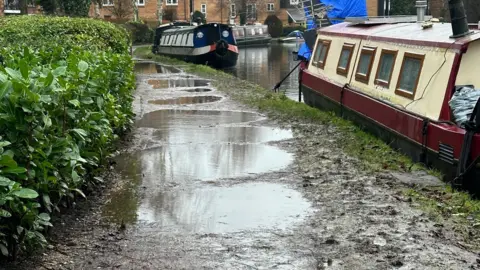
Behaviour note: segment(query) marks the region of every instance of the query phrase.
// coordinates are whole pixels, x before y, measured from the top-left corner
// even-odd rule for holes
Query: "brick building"
[[[448,0],[429,0],[429,6],[432,17],[440,18],[441,17],[447,19],[445,20],[450,20],[450,14],[448,8]],[[469,23],[478,23],[480,20],[480,6],[477,0],[463,0],[466,13],[467,17]]]
[[[21,10],[19,1],[17,0],[0,0],[0,16],[6,15],[10,15],[21,14]],[[35,5],[35,0],[27,0],[27,10],[28,14],[37,14],[41,12],[41,11],[38,6]]]

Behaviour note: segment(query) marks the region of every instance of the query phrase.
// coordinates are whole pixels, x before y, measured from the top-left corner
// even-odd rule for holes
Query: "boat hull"
[[[463,134],[459,134],[456,130],[451,131],[440,125],[429,123],[426,138],[426,149],[422,143],[423,120],[363,94],[315,76],[305,71],[302,74],[301,90],[305,104],[326,111],[332,111],[344,118],[353,122],[361,128],[388,143],[391,147],[408,156],[415,162],[422,162],[422,154],[426,153],[426,162],[428,166],[436,168],[444,174],[444,181],[452,181],[456,176],[457,165],[458,161],[455,154],[461,146],[463,141]],[[478,166],[463,181],[462,186],[476,195],[480,195],[480,170]],[[473,154],[476,157],[480,144],[480,137],[477,133],[472,144]],[[445,142],[452,142],[447,145],[453,147],[455,151],[441,147],[437,147]],[[379,114],[379,118],[371,117]],[[390,122],[383,121],[388,119]],[[394,128],[390,127],[393,123]]]
[[[160,47],[156,53],[157,54],[166,56],[174,58],[195,64],[209,65],[215,68],[225,68],[235,66],[237,62],[238,58],[238,50],[236,46],[230,46],[225,55],[219,55],[216,51],[213,45],[211,47],[198,50],[199,49],[187,48],[178,48]]]

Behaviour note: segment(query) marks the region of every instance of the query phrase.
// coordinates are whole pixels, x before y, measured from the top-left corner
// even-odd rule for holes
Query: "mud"
[[[440,223],[412,205],[403,194],[404,189],[418,182],[419,176],[428,179],[428,185],[437,185],[438,181],[421,174],[376,173],[364,170],[362,162],[345,154],[338,145],[334,126],[316,125],[291,121],[284,128],[225,96],[222,102],[189,105],[188,109],[172,109],[170,105],[147,104],[153,98],[173,98],[185,95],[182,90],[153,95],[148,81],[154,75],[140,76],[135,107],[138,117],[132,143],[116,158],[115,173],[104,195],[55,221],[56,227],[52,235],[52,245],[42,254],[11,267],[21,269],[480,269],[478,251],[454,232],[454,224]],[[247,93],[248,89],[235,89]]]
[[[152,100],[148,101],[150,104],[165,105],[173,105],[194,104],[198,104],[215,102],[219,101],[223,98],[222,97],[216,96],[191,96],[187,97],[182,97],[167,99]]]
[[[148,84],[152,86],[153,89],[180,88],[178,87],[202,87],[209,86],[209,81],[200,79],[182,78],[176,78],[174,79],[154,79],[148,80]]]

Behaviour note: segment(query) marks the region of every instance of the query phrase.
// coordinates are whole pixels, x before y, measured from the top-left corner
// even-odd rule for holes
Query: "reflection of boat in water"
[[[288,34],[286,37],[282,38],[279,39],[278,42],[283,43],[293,43],[297,42],[299,43],[304,42],[303,32],[299,31],[300,30],[295,30]]]
[[[179,26],[170,24],[159,26],[156,30],[156,34],[152,51],[155,53],[179,59],[197,64],[207,64],[216,67],[227,67],[235,65],[238,57],[238,49],[230,26],[224,24],[211,23],[195,26]]]
[[[480,192],[480,168],[478,164],[480,160],[480,90],[474,88],[480,86],[480,78],[477,74],[480,54],[480,31],[469,31],[461,0],[451,0],[450,7],[456,7],[451,13],[452,23],[436,23],[425,19],[424,13],[426,6],[417,2],[418,17],[355,18],[347,19],[346,22],[319,29],[311,60],[301,70],[301,89],[306,104],[326,110],[335,111],[343,117],[352,120],[412,158],[416,162],[420,162],[444,171],[446,180],[462,180],[465,187],[475,192]]]
[[[238,46],[247,45],[260,45],[269,44],[271,40],[271,36],[268,32],[268,25],[245,25],[243,26],[233,26],[232,31],[235,38]]]

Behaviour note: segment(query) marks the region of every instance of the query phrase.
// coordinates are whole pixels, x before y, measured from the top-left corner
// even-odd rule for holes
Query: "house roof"
[[[304,13],[300,10],[296,8],[287,8],[286,11],[290,18],[296,23],[300,23],[305,22],[305,17]]]
[[[472,31],[472,34],[456,39],[449,38],[452,34],[451,23],[433,23],[433,27],[423,29],[419,23],[403,23],[367,25],[361,24],[340,23],[319,29],[319,33],[324,35],[343,36],[347,37],[390,42],[404,43],[421,46],[427,46],[447,48],[462,49],[470,42],[480,39],[480,31]]]

